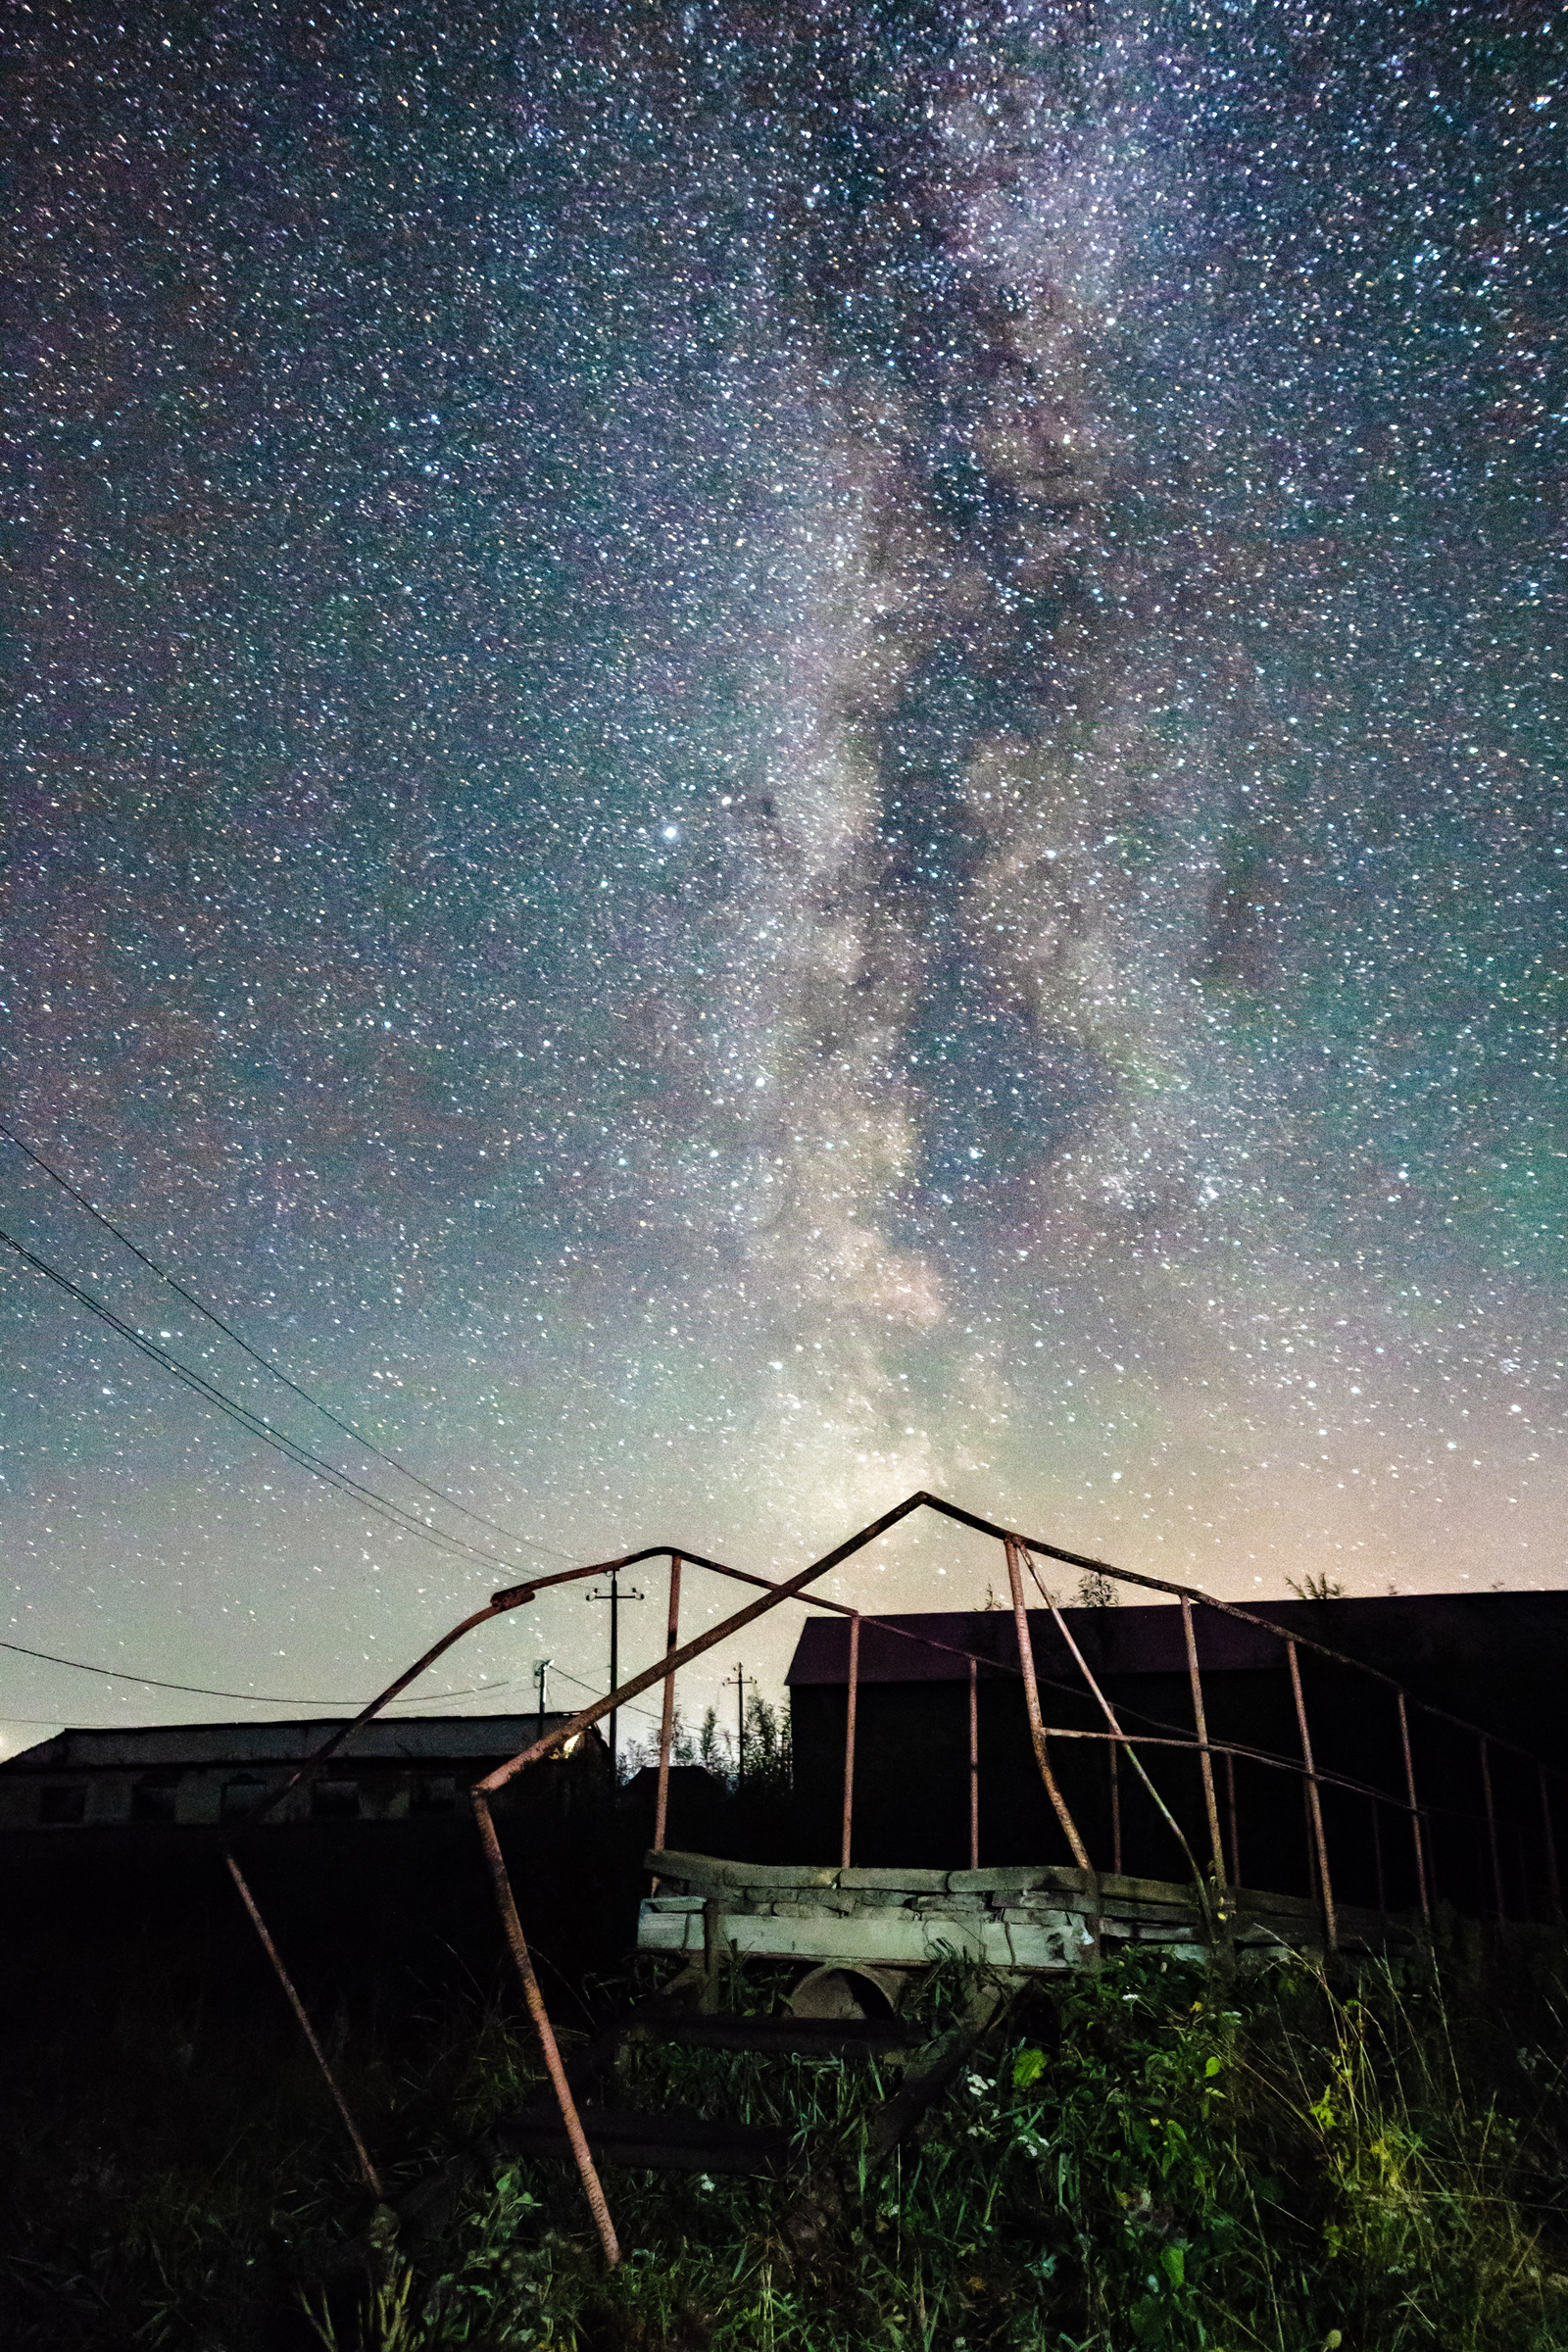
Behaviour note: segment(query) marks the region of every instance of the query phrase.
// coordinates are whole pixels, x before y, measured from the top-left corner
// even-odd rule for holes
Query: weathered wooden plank
[[[914,1867],[849,1866],[841,1869],[838,1875],[838,1884],[843,1890],[888,1890],[914,1893],[944,1893],[949,1890],[950,1873]]]
[[[661,1879],[675,1879],[695,1887],[834,1887],[841,1875],[838,1867],[746,1862],[726,1858],[665,1850],[650,1850],[644,1857],[644,1868]]]

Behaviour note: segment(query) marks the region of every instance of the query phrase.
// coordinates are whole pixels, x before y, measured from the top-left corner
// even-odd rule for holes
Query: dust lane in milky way
[[[6,895],[6,1097],[21,1132],[333,1406],[472,1505],[577,1558],[672,1533],[762,1567],[791,1565],[919,1484],[1085,1549],[1240,1593],[1322,1573],[1350,1589],[1561,1582],[1564,1257],[1562,585],[1565,34],[1544,7],[1316,8],[1229,7],[472,9],[40,9],[13,38],[19,72],[5,398],[20,456]],[[5,1508],[16,1640],[258,1690],[359,1689],[485,1582],[315,1491],[20,1274],[7,1277]],[[0,1223],[349,1468],[365,1466],[8,1153]],[[598,1672],[604,1627],[573,1599],[477,1653],[473,1673]],[[984,1590],[985,1562],[934,1533],[863,1572],[887,1606]],[[17,1666],[2,1703],[40,1719],[86,1711],[56,1671]]]

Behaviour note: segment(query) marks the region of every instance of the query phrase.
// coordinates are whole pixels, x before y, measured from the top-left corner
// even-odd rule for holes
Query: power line
[[[366,1703],[363,1698],[312,1697],[272,1694],[244,1693],[204,1686],[189,1686],[125,1670],[99,1666],[0,1639],[0,1649],[105,1678],[186,1694],[218,1696],[247,1703],[288,1705],[337,1705],[358,1707]],[[467,1686],[455,1691],[421,1694],[421,1703],[469,1695],[489,1696],[513,1687],[510,1680],[485,1689]],[[597,1695],[597,1688],[552,1663],[552,1671],[575,1687]],[[650,1721],[660,1720],[649,1709],[633,1706],[627,1710],[642,1714]],[[0,1717],[0,1721],[24,1722],[57,1720]],[[416,1703],[412,1700],[394,1700],[392,1704]]]
[[[125,1339],[133,1348],[213,1404],[256,1438],[404,1533],[413,1533],[443,1551],[514,1572],[518,1564],[439,1529],[413,1514],[324,1459],[158,1346],[95,1297],[2,1229],[0,1242],[30,1267]]]
[[[135,1258],[268,1373],[363,1448],[452,1510],[506,1539],[564,1560],[568,1555],[535,1539],[520,1536],[472,1509],[408,1467],[400,1458],[384,1450],[315,1396],[152,1257],[24,1140],[0,1121],[0,1134],[128,1250]]]
[[[334,1705],[360,1707],[366,1703],[363,1698],[282,1696],[275,1694],[241,1693],[210,1687],[192,1686],[87,1663],[0,1639],[0,1648],[104,1678],[188,1694],[218,1696],[246,1703],[291,1705]],[[421,1694],[423,1702],[466,1695],[489,1695],[471,1686],[454,1691]],[[497,1690],[511,1688],[510,1682],[494,1686]],[[0,1718],[9,1721],[35,1720],[24,1718]]]
[[[24,1725],[44,1728],[61,1725],[62,1720],[58,1715],[47,1718],[22,1717],[0,1715],[0,1725]],[[71,1725],[63,1728],[86,1731],[111,1730],[126,1728],[113,1725]]]
[[[551,1670],[558,1678],[565,1681],[595,1696],[599,1695],[598,1688],[567,1672],[551,1661]],[[641,1714],[650,1722],[659,1722],[661,1718],[648,1709],[629,1703],[626,1711]]]

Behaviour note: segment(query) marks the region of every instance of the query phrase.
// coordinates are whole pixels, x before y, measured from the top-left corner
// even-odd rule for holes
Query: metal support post
[[[974,1870],[979,1868],[979,1756],[978,1745],[977,1660],[971,1656],[968,1661],[968,1801],[969,1827],[969,1867]]]
[[[224,1854],[227,1867],[253,1925],[318,2067],[350,2137],[363,2174],[377,2202],[385,2204],[384,2188],[297,1990],[278,1952],[232,1852]]]
[[[1396,1694],[1398,1717],[1405,1773],[1407,1800],[1413,1838],[1419,1901],[1424,1924],[1431,1929],[1431,1899],[1422,1834],[1422,1821],[1417,1795],[1405,1696],[1401,1689]]]
[[[476,1786],[469,1793],[507,1941],[540,2043],[571,2151],[609,2268],[618,2267],[620,2255],[616,2236],[535,1974],[485,1791]]]
[[[1225,1912],[1226,1869],[1222,1841],[1191,1602],[1184,1593],[1181,1603],[1192,1697],[1216,1890],[1222,1918]]]
[[[1042,1718],[1022,1579],[1023,1544],[1010,1534],[1004,1538],[1004,1547],[1015,1619],[1020,1663],[1030,1734],[1041,1778],[1078,1867],[1092,1876],[1093,1868],[1086,1848],[1057,1785],[1049,1760],[1047,1738]]]
[[[859,1648],[860,1619],[858,1613],[850,1618],[846,1733],[843,1789],[841,1846],[841,1868],[851,1867]]]
[[[662,1687],[654,1843],[655,1851],[662,1851],[666,1833],[669,1773],[674,1712],[674,1674],[666,1670]],[[678,1647],[678,1620],[682,1561],[680,1553],[672,1552],[670,1556],[666,1636],[666,1657]]]
[[[1093,1674],[1057,1604],[1047,1595],[1051,1613],[1064,1643],[1082,1673],[1089,1690],[1103,1714],[1113,1736],[1113,1755],[1124,1747],[1128,1760],[1185,1854],[1206,1909],[1207,1900],[1197,1862],[1179,1825],[1141,1761],[1135,1743],[1124,1735],[1117,1716]],[[1113,1827],[1117,1840],[1116,1851],[1119,1855],[1120,1813],[1119,1793]]]
[[[1112,1841],[1112,1873],[1119,1878],[1123,1874],[1123,1844],[1119,1776],[1120,1756],[1120,1745],[1114,1739],[1107,1745]]]
[[[1239,1845],[1238,1812],[1236,1788],[1235,1756],[1227,1751],[1225,1759],[1227,1786],[1227,1803],[1231,1852],[1231,1884],[1238,1888],[1242,1883],[1242,1876]]]
[[[1303,1759],[1307,1774],[1308,1806],[1317,1861],[1327,1949],[1332,1952],[1338,1945],[1337,1919],[1322,1813],[1318,1779],[1316,1775],[1296,1642],[1288,1639],[1286,1644]]]

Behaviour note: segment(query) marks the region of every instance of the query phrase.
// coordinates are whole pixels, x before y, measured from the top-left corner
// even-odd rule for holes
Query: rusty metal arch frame
[[[816,1581],[922,1507],[1004,1545],[1020,1652],[1016,1668],[814,1593],[814,1604],[850,1618],[853,1654],[861,1626],[871,1626],[967,1660],[972,1676],[979,1666],[1024,1679],[1033,1743],[1043,1783],[1080,1868],[1097,1877],[1050,1767],[1047,1742],[1057,1738],[1104,1741],[1136,1763],[1139,1747],[1174,1747],[1197,1753],[1202,1770],[1217,1890],[1223,1895],[1225,1879],[1212,1779],[1212,1757],[1251,1762],[1299,1776],[1309,1796],[1329,1946],[1335,1943],[1336,1919],[1319,1794],[1325,1785],[1359,1793],[1406,1814],[1411,1823],[1422,1915],[1429,1925],[1432,1893],[1409,1741],[1409,1708],[1481,1740],[1490,1815],[1489,1745],[1535,1765],[1540,1775],[1549,1892],[1554,1912],[1561,1912],[1546,1767],[1533,1752],[1412,1695],[1393,1677],[1315,1639],[1192,1587],[1132,1571],[1002,1526],[931,1493],[918,1491],[782,1583],[707,1557],[680,1543],[663,1543],[504,1589],[453,1627],[258,1803],[234,1830],[256,1826],[296,1788],[310,1784],[338,1748],[468,1634],[556,1588],[664,1556],[672,1563],[664,1657],[577,1712],[474,1784],[469,1798],[504,1935],[536,2032],[608,2267],[619,2264],[619,2247],[522,1931],[489,1801],[508,1783],[659,1682],[665,1686],[661,1735],[660,1826],[663,1819],[674,1675],[683,1667],[786,1601],[803,1599]],[[1100,1733],[1045,1725],[1043,1720],[1019,1572],[1032,1555],[1170,1597],[1182,1605],[1197,1726],[1193,1737],[1127,1732],[1117,1720],[1073,1642],[1068,1644],[1112,1728]],[[1208,1736],[1190,1611],[1195,1602],[1262,1631],[1285,1645],[1302,1744],[1299,1760]],[[1302,1648],[1384,1686],[1396,1698],[1406,1783],[1403,1799],[1315,1764],[1296,1653]],[[380,2180],[227,1838],[224,1860],[352,2138],[367,2182],[380,2199]],[[760,1590],[760,1597],[684,1644],[676,1642],[681,1566],[705,1569]],[[850,1846],[854,1731],[846,1754],[844,1851]]]

